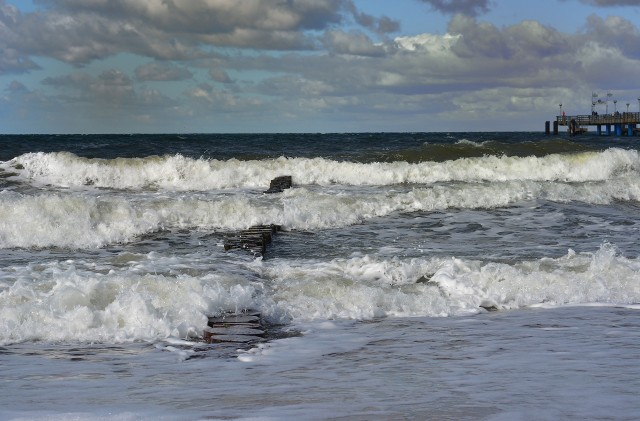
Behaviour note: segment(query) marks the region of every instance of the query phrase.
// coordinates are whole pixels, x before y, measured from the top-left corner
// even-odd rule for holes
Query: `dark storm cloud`
[[[430,5],[433,9],[446,14],[463,14],[469,16],[476,16],[488,12],[490,9],[489,4],[489,0],[419,0]]]
[[[384,16],[376,17],[360,12],[350,0],[292,0],[288,1],[264,0],[194,0],[187,2],[167,0],[37,0],[45,9],[31,13],[22,13],[16,8],[0,0],[0,73],[24,72],[38,68],[33,56],[50,57],[79,66],[123,52],[127,52],[160,60],[191,60],[212,55],[211,47],[230,47],[255,50],[316,50],[323,46],[333,53],[372,56],[382,55],[384,50],[361,31],[344,32],[337,29],[338,25],[349,20],[367,30],[384,35],[399,30],[399,23]],[[176,80],[185,77],[187,73],[175,74],[175,69],[160,75],[162,69],[143,67],[137,71],[138,80]],[[229,81],[218,71],[211,76],[216,80]]]
[[[15,48],[11,47],[7,41],[14,39],[12,29],[16,24],[20,17],[20,12],[14,6],[6,4],[4,0],[0,0],[0,74],[15,73],[22,73],[32,70],[39,69],[39,66],[30,59],[28,55]]]
[[[375,32],[383,34],[397,32],[400,28],[400,23],[385,16],[378,18],[368,14],[360,12],[353,5],[351,12],[356,22],[360,25]]]
[[[325,34],[324,41],[327,51],[336,54],[320,54],[308,55],[290,54],[274,57],[267,55],[236,57],[216,64],[239,71],[262,71],[275,74],[266,77],[257,85],[244,84],[245,93],[256,92],[260,94],[290,98],[318,98],[359,96],[379,93],[391,93],[403,96],[428,94],[494,87],[543,87],[549,84],[556,86],[576,83],[578,54],[583,55],[577,48],[585,40],[577,36],[565,34],[534,21],[528,21],[502,28],[457,14],[451,21],[449,29],[450,35],[443,36],[423,34],[418,36],[397,38],[394,45],[374,43],[364,34],[357,32],[331,31]],[[371,106],[364,101],[363,107]]]
[[[46,90],[34,89],[23,96],[26,111],[30,104],[56,104],[75,103],[75,113],[101,117],[105,108],[126,119],[133,109],[150,122],[166,123],[186,116],[201,125],[220,114],[232,121],[269,121],[260,118],[293,119],[316,112],[344,116],[392,115],[400,110],[412,113],[440,112],[447,107],[474,115],[505,113],[505,109],[533,109],[562,92],[591,92],[592,87],[603,86],[612,87],[612,68],[620,81],[635,81],[640,53],[640,34],[636,23],[621,17],[590,16],[579,33],[567,33],[529,19],[510,25],[496,25],[476,17],[490,9],[490,1],[415,0],[451,16],[446,34],[418,34],[390,39],[400,25],[393,20],[360,12],[350,0],[57,0],[40,1],[46,8],[34,13],[22,13],[0,0],[0,72],[24,72],[37,67],[38,57],[51,57],[76,66],[88,65],[86,71],[45,79]],[[97,74],[90,62],[123,52],[134,53],[133,63],[147,62],[129,73],[116,69]],[[171,99],[145,85],[166,89],[154,81],[187,81],[182,84],[168,84]]]
[[[586,31],[588,39],[601,45],[607,45],[619,49],[623,55],[640,58],[640,30],[630,21],[621,17],[614,16],[610,16],[605,19],[595,15],[590,15],[586,27]]]
[[[479,22],[473,18],[458,15],[453,17],[448,27],[449,34],[461,35],[460,41],[454,46],[453,51],[461,57],[483,57],[487,58],[496,57],[504,58],[546,57],[565,53],[570,55],[577,42],[573,37],[561,33],[552,27],[542,25],[535,21],[523,21],[517,24],[501,28],[486,22]]]
[[[324,31],[335,28],[346,22],[353,22],[368,30],[378,33],[387,33],[399,30],[399,24],[385,16],[378,18],[360,12],[350,0],[194,0],[188,1],[162,0],[35,0],[44,8],[36,12],[24,13],[0,0],[0,72],[35,69],[37,65],[29,58],[35,56],[50,57],[76,65],[83,65],[124,51],[160,60],[191,60],[211,54],[210,48],[225,47],[256,50],[287,51],[315,50],[321,47],[321,39]],[[355,46],[346,49],[342,42],[334,43],[337,49],[355,51],[358,55],[362,49],[362,39],[354,37]]]

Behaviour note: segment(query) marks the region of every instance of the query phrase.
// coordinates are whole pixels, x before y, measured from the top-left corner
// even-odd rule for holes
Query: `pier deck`
[[[589,128],[595,126],[598,136],[603,134],[621,136],[625,135],[631,136],[640,134],[640,130],[638,127],[640,124],[640,112],[625,112],[621,113],[599,115],[595,113],[590,115],[575,115],[571,116],[567,115],[557,116],[553,124],[553,134],[558,135],[558,126],[566,126],[570,135],[574,135],[587,132]],[[546,134],[551,134],[548,120],[545,127]]]

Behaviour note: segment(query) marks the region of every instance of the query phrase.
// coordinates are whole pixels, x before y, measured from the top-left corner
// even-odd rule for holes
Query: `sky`
[[[564,111],[570,115],[590,113],[593,95],[604,101],[596,105],[597,112],[640,111],[640,0],[151,0],[0,0],[0,133],[183,133],[544,131],[544,123]]]

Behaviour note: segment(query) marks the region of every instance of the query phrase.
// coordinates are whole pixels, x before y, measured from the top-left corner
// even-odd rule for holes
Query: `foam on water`
[[[542,259],[509,264],[446,258],[383,259],[371,256],[356,256],[328,261],[248,261],[243,270],[214,272],[198,276],[176,273],[150,273],[153,268],[176,266],[175,257],[168,259],[151,254],[138,263],[105,271],[106,266],[96,272],[88,262],[67,261],[2,268],[0,274],[0,344],[34,340],[119,342],[196,337],[206,325],[206,315],[248,308],[259,309],[265,317],[274,321],[298,323],[311,320],[344,319],[369,319],[388,316],[446,316],[472,314],[484,311],[480,306],[513,309],[545,303],[556,305],[592,303],[631,304],[640,302],[640,262],[617,255],[615,247],[605,244],[595,253],[570,253],[559,259]]]
[[[83,158],[67,152],[25,154],[3,164],[2,168],[20,173],[18,178],[38,186],[46,185],[82,188],[88,186],[119,189],[161,189],[182,191],[239,188],[259,188],[273,178],[283,174],[292,175],[297,184],[391,185],[400,183],[419,184],[455,181],[470,182],[524,180],[578,182],[606,180],[615,175],[631,171],[637,172],[640,162],[637,151],[612,148],[601,152],[585,152],[568,155],[553,154],[542,157],[529,156],[525,157],[489,156],[478,158],[464,158],[442,162],[427,162],[411,164],[406,162],[378,163],[341,162],[323,158],[281,158],[256,161],[241,161],[234,159],[226,161],[187,158],[181,155],[142,158],[94,159]]]
[[[485,183],[453,183],[423,187],[404,187],[392,190],[381,190],[374,188],[335,187],[331,188],[296,188],[279,195],[202,193],[186,195],[175,193],[152,193],[130,196],[106,192],[67,192],[31,194],[27,195],[6,190],[0,193],[0,248],[23,247],[60,247],[71,248],[100,247],[110,244],[128,242],[143,234],[165,229],[229,230],[239,229],[258,224],[280,224],[286,229],[311,230],[349,226],[397,212],[443,211],[450,209],[491,209],[517,204],[527,200],[541,199],[562,202],[578,201],[594,204],[603,204],[640,199],[640,177],[626,175],[600,182],[578,183],[544,182],[526,180]]]
[[[597,302],[613,304],[630,304],[640,302],[640,264],[635,260],[629,260],[616,254],[615,247],[605,244],[594,254],[577,254],[571,251],[561,259],[544,259],[513,264],[473,261],[458,259],[393,259],[381,260],[368,256],[333,261],[314,265],[304,261],[298,265],[275,265],[266,269],[265,276],[272,279],[275,302],[286,302],[289,307],[287,311],[296,319],[352,318],[361,319],[388,316],[451,316],[482,311],[480,306],[513,309],[541,303],[551,303],[559,305]],[[424,282],[416,284],[421,277]]]
[[[254,307],[260,284],[249,282],[246,277],[230,274],[211,273],[197,277],[185,275],[174,276],[151,273],[140,269],[152,263],[133,264],[124,269],[113,269],[105,273],[91,271],[91,263],[67,261],[3,268],[0,273],[0,300],[4,303],[0,310],[0,344],[38,340],[58,341],[123,342],[173,337],[187,338],[199,335],[206,324],[206,315]],[[147,259],[153,260],[154,256],[150,254]]]

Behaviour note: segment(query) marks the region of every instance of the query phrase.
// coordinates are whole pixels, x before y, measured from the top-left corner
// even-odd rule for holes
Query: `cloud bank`
[[[195,128],[206,131],[317,130],[313,122],[331,122],[336,131],[356,128],[377,130],[419,127],[431,115],[440,123],[454,125],[461,117],[479,129],[489,129],[476,124],[496,125],[506,116],[548,112],[552,104],[578,98],[593,89],[625,89],[640,64],[640,31],[635,23],[624,17],[591,15],[578,33],[567,33],[531,19],[501,27],[482,18],[494,5],[487,0],[419,0],[433,11],[450,16],[445,34],[429,33],[399,36],[400,22],[384,15],[377,16],[361,11],[352,0],[193,0],[181,3],[175,0],[38,0],[39,10],[24,14],[5,0],[0,0],[0,75],[15,76],[43,72],[42,60],[56,60],[70,67],[69,73],[44,76],[37,87],[18,82],[8,85],[0,99],[0,107],[56,121],[81,130],[114,131],[113,121],[119,121],[123,130],[169,131]],[[126,71],[118,66],[123,53],[135,58],[136,64]],[[581,0],[602,6],[625,5],[625,1]],[[97,63],[108,63],[114,59],[112,68],[93,69]],[[59,110],[79,116],[73,120]],[[405,124],[398,128],[399,117]]]

